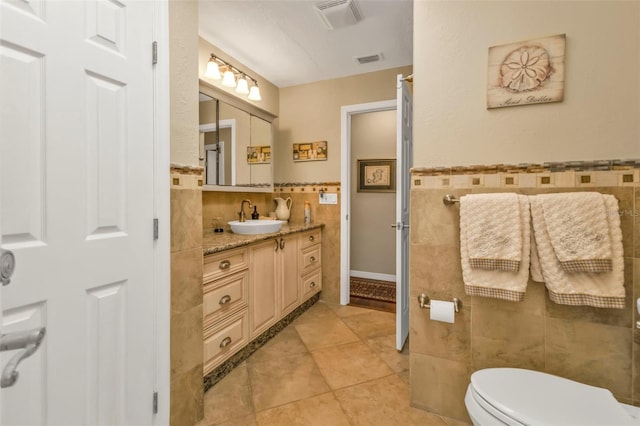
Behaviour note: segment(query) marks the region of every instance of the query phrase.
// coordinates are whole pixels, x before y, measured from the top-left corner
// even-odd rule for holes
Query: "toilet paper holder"
[[[418,296],[418,299],[420,308],[425,309],[429,309],[431,308],[430,303],[430,298],[425,294],[423,293]],[[452,300],[454,305],[454,309],[456,313],[459,313],[459,311],[462,306],[462,301],[455,297]]]

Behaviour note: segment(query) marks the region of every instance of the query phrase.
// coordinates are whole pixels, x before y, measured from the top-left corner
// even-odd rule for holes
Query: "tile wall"
[[[233,192],[224,192],[204,191],[202,197],[202,226],[205,232],[212,232],[213,223],[216,219],[223,223],[228,231],[227,221],[238,220],[238,213],[243,199],[249,199],[256,207],[262,217],[275,210],[276,204],[274,200],[277,196],[284,199],[291,197],[292,201],[290,223],[304,223],[304,201],[310,201],[312,222],[325,224],[322,241],[323,259],[323,289],[321,295],[321,300],[339,304],[340,296],[340,188],[339,183],[296,183],[294,184],[275,184],[273,193]],[[334,205],[319,204],[319,193],[321,189],[327,193],[338,193],[338,204]],[[245,207],[245,212],[250,214],[249,209]]]
[[[636,366],[640,365],[640,331],[633,328],[638,316],[634,308],[636,298],[640,297],[640,160],[625,162],[578,162],[535,165],[413,169],[411,194],[410,325],[411,405],[445,416],[470,422],[464,403],[464,396],[471,374],[476,370],[491,367],[517,367],[547,372],[592,385],[609,388],[621,402],[640,405],[640,370]],[[529,281],[524,302],[516,302],[467,296],[464,291],[460,261],[459,205],[447,206],[441,201],[445,194],[460,196],[470,193],[509,191],[530,195],[551,192],[592,191],[615,195],[619,202],[624,246],[626,305],[624,309],[605,309],[559,305],[550,301],[543,284]],[[454,324],[430,321],[428,309],[419,309],[417,298],[423,292],[433,299],[450,300],[455,296],[463,301],[462,311],[456,315]]]
[[[203,169],[198,167],[188,167],[172,166],[171,171],[171,335],[170,347],[171,367],[170,377],[171,389],[170,425],[196,424],[203,416],[203,349],[202,328],[203,304],[202,285],[203,263],[202,232],[202,191]]]

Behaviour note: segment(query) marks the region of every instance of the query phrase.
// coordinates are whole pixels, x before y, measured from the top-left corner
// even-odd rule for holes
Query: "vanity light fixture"
[[[248,100],[259,101],[262,99],[260,93],[257,80],[215,55],[212,54],[207,64],[204,76],[214,80],[222,80],[221,85],[228,87],[235,87],[238,94],[248,95]],[[221,69],[225,71],[221,75]]]

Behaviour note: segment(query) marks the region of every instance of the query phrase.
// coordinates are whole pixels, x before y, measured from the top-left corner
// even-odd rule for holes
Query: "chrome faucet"
[[[245,222],[246,220],[246,215],[244,211],[244,204],[247,203],[248,203],[250,209],[253,207],[251,201],[247,199],[244,199],[241,203],[241,208],[239,213],[239,222]]]

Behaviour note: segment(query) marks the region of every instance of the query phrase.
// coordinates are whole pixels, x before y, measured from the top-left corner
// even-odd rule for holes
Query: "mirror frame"
[[[273,121],[278,117],[272,114],[238,98],[221,91],[211,84],[199,78],[199,92],[239,109],[264,120],[272,124],[271,130],[272,152],[271,175],[271,182],[270,186],[257,187],[224,185],[225,186],[203,184],[202,189],[204,191],[233,192],[262,192],[269,193],[274,191],[274,163],[274,140]]]

